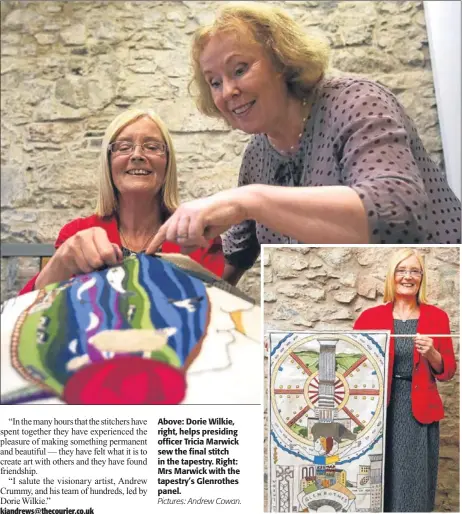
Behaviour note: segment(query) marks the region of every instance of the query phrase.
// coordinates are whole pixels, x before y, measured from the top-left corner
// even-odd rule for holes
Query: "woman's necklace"
[[[130,255],[135,255],[133,254],[144,252],[146,249],[148,245],[153,238],[156,233],[157,233],[157,229],[150,235],[143,245],[141,250],[140,250],[136,252],[131,248],[132,245],[128,243],[127,239],[124,235],[121,227],[119,227],[119,231],[121,236],[122,242],[124,243],[124,247],[130,252]]]
[[[397,311],[394,307],[393,312],[394,319],[405,322],[411,319],[416,319],[412,317],[419,312],[417,307],[415,307],[405,315],[402,314]]]
[[[301,129],[297,137],[297,141],[294,145],[290,146],[289,150],[283,150],[277,147],[268,135],[267,136],[268,140],[273,148],[281,154],[287,156],[291,155],[299,149],[305,126],[308,117],[311,109],[306,109],[307,101],[305,97],[302,101],[301,109],[302,113],[306,110],[307,111],[302,120]]]

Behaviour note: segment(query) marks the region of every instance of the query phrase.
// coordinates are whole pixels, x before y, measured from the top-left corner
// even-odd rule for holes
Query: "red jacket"
[[[412,376],[412,383],[411,398],[412,412],[416,420],[424,424],[428,424],[443,418],[444,414],[443,405],[437,389],[436,380],[443,381],[449,380],[454,376],[456,369],[455,357],[451,337],[434,338],[434,347],[441,354],[443,362],[443,371],[439,374],[433,371],[426,358],[421,356],[414,346],[414,364]],[[353,328],[357,330],[389,330],[394,334],[393,303],[391,302],[365,310],[357,319]],[[427,304],[421,304],[419,318],[416,331],[420,334],[450,334],[450,328],[448,315],[438,307]],[[389,347],[388,392],[388,405],[390,401],[391,388],[393,375],[394,353],[394,337],[391,337]]]
[[[104,219],[96,215],[93,215],[86,218],[79,218],[72,221],[65,225],[61,230],[55,243],[55,248],[59,248],[68,238],[83,230],[94,227],[102,227],[106,232],[110,242],[122,246],[116,219],[115,217]],[[216,237],[208,248],[201,248],[189,254],[191,258],[216,275],[221,277],[223,273],[225,263],[221,245],[221,237]],[[173,243],[167,241],[162,244],[162,253],[180,253],[180,247]],[[24,287],[20,292],[20,295],[34,290],[37,273]]]

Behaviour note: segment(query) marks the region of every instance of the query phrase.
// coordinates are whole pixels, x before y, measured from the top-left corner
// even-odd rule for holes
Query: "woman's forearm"
[[[258,222],[277,232],[284,234],[304,243],[367,243],[369,239],[367,217],[362,201],[354,190],[345,186],[302,187],[298,188],[254,184],[240,188],[243,192],[242,199],[248,219],[254,219]]]

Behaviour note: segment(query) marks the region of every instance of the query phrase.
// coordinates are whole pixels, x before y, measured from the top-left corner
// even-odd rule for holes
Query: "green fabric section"
[[[67,311],[68,307],[65,301],[66,296],[64,291],[59,293],[53,302],[52,306],[46,310],[45,314],[50,320],[47,328],[48,338],[44,345],[40,345],[40,355],[43,366],[50,378],[45,382],[56,390],[58,386],[61,392],[68,378],[67,375],[61,367],[56,365],[56,362],[60,360],[58,355],[60,348],[56,341],[67,341],[66,333],[67,329],[66,324],[61,321],[67,319]],[[58,373],[61,369],[61,375]]]
[[[148,329],[149,328],[155,328],[150,318],[150,306],[151,304],[148,296],[144,289],[140,284],[138,280],[139,272],[139,262],[136,258],[128,260],[126,263],[128,270],[128,282],[127,289],[131,290],[134,289],[139,294],[129,297],[128,301],[130,305],[135,305],[136,309],[134,316],[131,322],[131,326],[134,328]]]
[[[63,385],[52,376],[49,367],[45,364],[48,347],[51,347],[50,341],[53,341],[57,330],[59,315],[59,299],[60,293],[58,293],[58,298],[54,299],[50,307],[35,313],[29,313],[26,318],[21,330],[18,348],[18,358],[22,365],[30,372],[29,366],[33,367],[46,377],[40,381],[53,389],[56,393],[60,395],[63,389]],[[39,330],[40,322],[42,317],[46,317],[51,319],[45,330]],[[42,334],[46,334],[46,341],[40,342],[39,338]]]
[[[151,352],[151,358],[159,361],[164,362],[172,366],[179,368],[181,365],[179,358],[174,350],[168,346],[164,346],[161,350]]]

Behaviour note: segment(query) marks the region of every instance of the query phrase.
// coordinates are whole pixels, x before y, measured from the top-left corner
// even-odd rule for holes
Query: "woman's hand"
[[[150,254],[155,253],[164,241],[172,241],[181,246],[183,253],[189,253],[199,247],[207,247],[209,240],[224,232],[230,227],[245,220],[247,212],[245,206],[246,192],[245,188],[236,188],[221,192],[206,198],[190,201],[180,205],[175,212],[162,226],[147,248],[145,253]]]
[[[61,265],[70,272],[70,276],[80,274],[88,273],[102,268],[108,266],[115,265],[122,261],[123,257],[121,249],[117,245],[113,245],[109,240],[106,231],[99,227],[93,227],[77,233],[63,243],[56,253]]]
[[[430,365],[434,372],[438,374],[442,373],[444,366],[441,354],[436,349],[434,346],[434,342],[432,338],[421,334],[417,334],[414,338],[417,350],[421,355],[427,359]]]
[[[69,279],[74,275],[85,274],[102,268],[106,266],[112,266],[120,263],[123,259],[122,250],[116,245],[111,243],[104,229],[98,227],[94,227],[79,232],[68,239],[61,245],[42,271],[37,278],[35,288],[37,289],[52,283]]]
[[[417,334],[414,339],[416,346],[417,352],[423,356],[427,358],[436,351],[434,347],[434,342],[432,338],[421,334]]]

